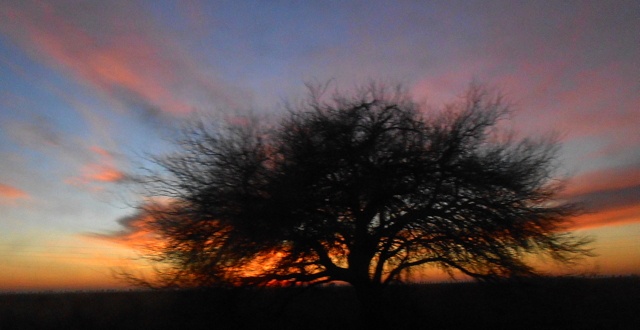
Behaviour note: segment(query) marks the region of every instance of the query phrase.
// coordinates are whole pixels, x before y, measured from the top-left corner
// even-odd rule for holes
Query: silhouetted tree
[[[312,88],[307,100],[287,107],[289,111],[277,121],[262,121],[249,117],[229,123],[202,120],[186,129],[175,153],[152,157],[161,170],[139,181],[151,197],[162,200],[142,207],[153,219],[149,225],[162,242],[152,248],[155,259],[169,265],[162,277],[169,282],[200,285],[241,284],[308,284],[340,281],[352,284],[366,312],[376,312],[377,297],[384,286],[401,281],[409,270],[430,265],[483,280],[536,274],[527,256],[543,254],[563,263],[588,253],[586,240],[567,233],[569,218],[577,212],[575,206],[555,199],[562,183],[554,179],[557,145],[552,139],[516,139],[496,127],[509,110],[501,98],[473,85],[461,100],[438,111],[423,110],[400,89],[392,90],[373,84],[350,95],[339,92],[328,98],[321,88]]]

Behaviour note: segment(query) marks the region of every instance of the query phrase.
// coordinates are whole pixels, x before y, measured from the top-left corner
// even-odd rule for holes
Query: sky
[[[510,127],[525,137],[557,133],[562,143],[559,159],[563,173],[571,175],[564,197],[583,203],[588,212],[573,220],[575,233],[593,236],[595,257],[574,268],[546,266],[556,274],[640,275],[640,19],[640,4],[636,1],[171,1],[54,1],[4,0],[0,2],[0,290],[45,290],[120,287],[126,285],[112,275],[120,267],[145,272],[150,266],[140,261],[132,241],[142,233],[133,220],[137,198],[123,182],[145,164],[141,154],[168,152],[171,132],[193,113],[233,114],[242,111],[270,114],[281,112],[283,100],[304,96],[306,82],[331,82],[344,90],[371,80],[403,84],[417,101],[436,108],[459,97],[472,80],[483,83],[504,93],[514,106]],[[442,274],[428,273],[424,279],[442,279]]]

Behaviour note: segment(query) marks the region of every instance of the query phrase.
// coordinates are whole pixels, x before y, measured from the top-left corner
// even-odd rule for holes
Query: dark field
[[[175,291],[36,294],[0,294],[0,329],[270,329],[358,329],[358,307],[350,287],[326,287],[324,288],[249,290]],[[640,329],[640,277],[635,277],[598,279],[547,279],[533,283],[489,285],[468,283],[415,285],[390,287],[386,294],[385,318],[389,329]]]

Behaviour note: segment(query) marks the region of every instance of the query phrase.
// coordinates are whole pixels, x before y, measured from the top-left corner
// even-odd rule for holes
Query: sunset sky
[[[524,135],[541,135],[557,131],[562,142],[560,174],[572,175],[565,196],[583,202],[589,213],[574,220],[576,231],[597,239],[593,246],[598,256],[573,269],[548,268],[559,273],[640,274],[640,4],[636,1],[152,1],[52,1],[4,0],[0,2],[0,290],[27,290],[112,287],[125,285],[115,280],[111,272],[119,267],[142,269],[147,266],[132,259],[137,253],[130,248],[139,233],[132,218],[136,197],[121,181],[144,164],[141,154],[167,152],[172,131],[192,112],[222,114],[251,110],[257,113],[278,113],[283,100],[304,96],[304,82],[332,80],[345,90],[370,79],[403,83],[417,100],[436,108],[458,97],[474,79],[504,92],[515,108],[510,127]]]

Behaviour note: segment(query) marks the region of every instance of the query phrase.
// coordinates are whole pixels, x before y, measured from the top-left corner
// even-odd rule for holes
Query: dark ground
[[[200,291],[143,291],[129,292],[8,294],[0,295],[0,329],[221,329],[352,329],[358,327],[358,308],[351,287],[335,287],[320,288],[251,290],[245,289]],[[391,329],[640,329],[640,277],[592,279],[561,278],[541,280],[525,284],[510,284],[490,285],[470,283],[413,285],[390,287],[385,296],[385,318]]]

